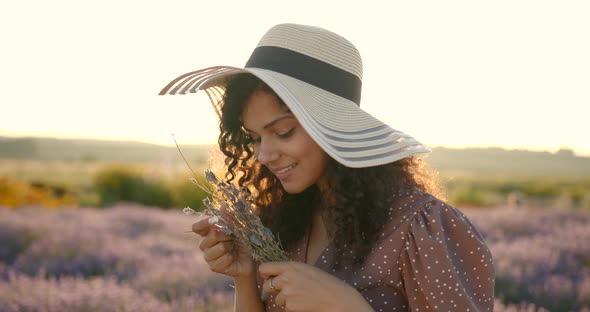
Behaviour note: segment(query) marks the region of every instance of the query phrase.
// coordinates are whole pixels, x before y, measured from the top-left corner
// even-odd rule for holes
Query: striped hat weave
[[[221,66],[207,68],[185,74],[175,79],[160,91],[160,95],[193,93],[204,89],[219,115],[219,106],[229,77],[241,73],[253,74],[267,84],[289,108],[303,127],[319,146],[329,155],[343,165],[355,168],[376,166],[392,162],[420,153],[426,153],[431,151],[412,137],[387,125],[360,108],[362,77],[362,62],[359,52],[352,43],[335,33],[318,27],[294,24],[280,24],[273,27],[264,35],[251,55],[244,68]]]

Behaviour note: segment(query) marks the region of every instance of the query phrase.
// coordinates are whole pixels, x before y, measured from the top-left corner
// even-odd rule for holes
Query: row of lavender
[[[0,208],[0,311],[218,311],[231,310],[233,291],[227,278],[209,272],[198,251],[198,236],[187,232],[194,220],[176,211],[164,211],[142,207],[121,206],[106,210],[87,209],[47,211],[28,209],[12,210]],[[580,311],[590,306],[590,242],[590,215],[561,211],[534,211],[495,209],[465,211],[483,233],[494,255],[497,269],[497,296],[509,304],[496,303],[496,311],[539,311],[541,306],[553,310],[569,310]],[[528,304],[514,304],[525,300]]]
[[[230,309],[233,296],[229,280],[209,271],[198,250],[198,237],[192,233],[188,233],[194,220],[180,213],[142,207],[120,206],[109,210],[86,209],[67,209],[54,211],[21,209],[17,210],[0,209],[0,311],[222,311]]]
[[[582,211],[513,209],[498,209],[465,211],[467,215],[479,229],[493,254],[497,276],[496,281],[496,296],[502,298],[504,302],[532,302],[551,311],[590,311],[590,213]]]

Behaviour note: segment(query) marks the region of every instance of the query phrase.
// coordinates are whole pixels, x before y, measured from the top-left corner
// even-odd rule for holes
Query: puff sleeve
[[[398,266],[401,282],[400,289],[405,295],[410,311],[493,311],[494,293],[494,281],[495,275],[491,253],[479,233],[463,213],[457,209],[433,197],[404,224],[402,232],[403,247],[399,255]]]

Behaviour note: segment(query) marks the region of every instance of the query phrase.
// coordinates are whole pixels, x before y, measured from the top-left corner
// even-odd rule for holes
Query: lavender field
[[[195,219],[176,211],[122,204],[108,209],[81,208],[53,210],[0,208],[0,311],[232,311],[233,292],[230,279],[209,272],[200,255],[197,236],[187,232]],[[497,272],[496,311],[590,311],[590,214],[563,210],[535,210],[495,208],[464,210],[481,231],[493,253]]]

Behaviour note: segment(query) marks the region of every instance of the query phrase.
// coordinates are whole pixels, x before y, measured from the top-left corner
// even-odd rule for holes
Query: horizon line
[[[570,147],[565,146],[552,151],[548,149],[507,146],[495,145],[468,145],[468,144],[460,146],[455,145],[435,144],[425,144],[431,148],[462,149],[500,149],[508,151],[518,151],[539,152],[543,152],[551,154],[556,154],[561,151],[570,151],[574,156],[581,157],[590,157],[590,152],[583,152]],[[143,140],[139,139],[123,138],[93,137],[56,136],[34,135],[12,135],[0,133],[0,138],[24,139],[28,138],[33,139],[46,139],[69,140],[84,140],[93,141],[116,142],[122,142],[148,144],[166,147],[176,147],[172,142],[168,144],[160,142]],[[190,146],[217,145],[217,142],[213,141],[209,142],[194,142],[186,143],[178,142],[178,145]]]

